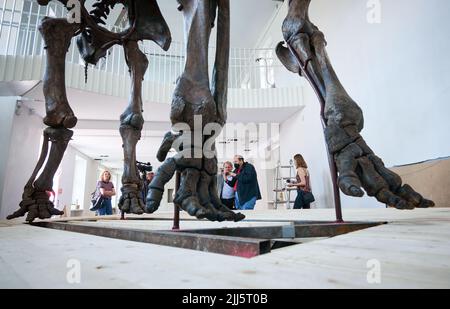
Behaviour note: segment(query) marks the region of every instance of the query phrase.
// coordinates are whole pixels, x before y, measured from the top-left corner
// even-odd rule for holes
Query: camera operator
[[[150,172],[146,172],[146,177],[143,184],[143,199],[145,202],[148,192],[149,186],[154,177],[154,172],[152,171],[148,171]]]
[[[152,171],[153,169],[151,163],[144,163],[137,161],[136,165],[139,172],[139,176],[141,181],[141,186],[142,197],[145,202],[148,191],[149,185],[151,182],[154,176],[154,172]]]

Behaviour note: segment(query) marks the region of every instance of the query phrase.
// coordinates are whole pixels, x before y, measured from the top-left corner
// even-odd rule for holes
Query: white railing
[[[59,17],[65,17],[66,11],[62,4],[53,0],[46,6],[41,6],[34,0],[0,0],[3,1],[0,5],[0,56],[12,56],[35,57],[44,55],[43,41],[38,30],[39,23],[44,16]],[[275,88],[275,72],[280,70],[281,65],[272,49],[231,48],[230,55],[229,87],[231,93],[246,95],[242,90],[269,89]],[[185,58],[185,48],[183,43],[173,41],[170,50],[165,52],[151,41],[141,42],[141,48],[147,56],[150,64],[144,80],[156,88],[162,87],[161,93],[170,93],[184,68]],[[125,62],[124,53],[121,46],[115,46],[108,51],[107,56],[99,61],[95,68],[90,67],[89,72],[104,73],[113,77],[128,77],[128,68]],[[85,66],[74,40],[67,55],[67,62],[72,65],[79,66]],[[211,46],[209,54],[209,61],[211,70],[214,62],[215,48]],[[279,99],[286,100],[286,92],[278,88],[273,94],[279,93],[285,97]],[[300,105],[301,102],[293,102],[289,105]],[[111,31],[119,31],[118,27],[113,27]],[[301,99],[297,97],[297,101]]]

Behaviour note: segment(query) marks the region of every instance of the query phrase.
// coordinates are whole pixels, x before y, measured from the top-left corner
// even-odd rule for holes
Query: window
[[[59,200],[60,202],[60,195],[62,194],[62,190],[60,182],[61,182],[61,178],[62,170],[60,165],[53,178],[53,183],[52,192],[46,192],[49,196],[49,200],[54,203],[55,208],[60,209]]]
[[[272,50],[261,50],[259,54],[260,54],[260,56],[257,60],[258,64],[259,62],[260,78],[260,82],[261,88],[275,88],[274,75],[273,53]]]
[[[118,203],[117,199],[117,195],[120,193],[120,189],[118,189],[118,178],[116,173],[111,172],[111,182],[113,183],[116,193],[116,195],[112,197],[111,198],[112,207],[115,208],[117,208],[117,203]]]

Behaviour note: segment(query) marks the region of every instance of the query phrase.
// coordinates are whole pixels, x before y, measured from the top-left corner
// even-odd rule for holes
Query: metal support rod
[[[320,117],[321,115],[321,122],[324,132],[327,127],[327,122],[325,118],[325,99],[320,92],[318,86],[307,70],[308,61],[305,65],[298,55],[288,42],[287,43],[288,49],[295,57],[299,65],[304,77],[306,78],[311,85],[319,100],[321,108]],[[338,176],[336,163],[333,157],[333,155],[329,150],[328,145],[326,145],[328,159],[332,181],[336,218],[336,222],[341,223],[343,222],[341,203],[340,197],[340,193],[337,181]]]
[[[180,211],[179,205],[178,205],[174,203],[174,212],[173,225],[172,230],[180,230],[180,223],[179,225],[180,219],[179,217]],[[179,191],[180,183],[180,172],[178,171],[176,172],[175,187],[175,194],[176,196],[178,189]]]

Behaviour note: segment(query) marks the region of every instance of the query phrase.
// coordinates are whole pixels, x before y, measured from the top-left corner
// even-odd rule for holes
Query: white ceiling
[[[67,96],[71,106],[78,119],[87,120],[118,120],[120,115],[125,109],[128,103],[128,99],[100,94],[71,88],[67,88]],[[252,122],[281,122],[290,117],[292,113],[299,110],[299,106],[290,108],[272,108],[228,109],[228,122],[241,122],[245,123]],[[144,104],[144,119],[148,122],[154,122],[169,121],[170,108],[170,104],[158,103],[154,103],[146,101]],[[27,101],[27,106],[33,109],[42,117],[45,115],[45,108],[42,84],[32,83],[33,88],[27,92],[18,93],[15,95],[22,95]],[[25,86],[10,86],[13,88],[25,90]],[[24,82],[14,82],[13,84],[19,84]]]

